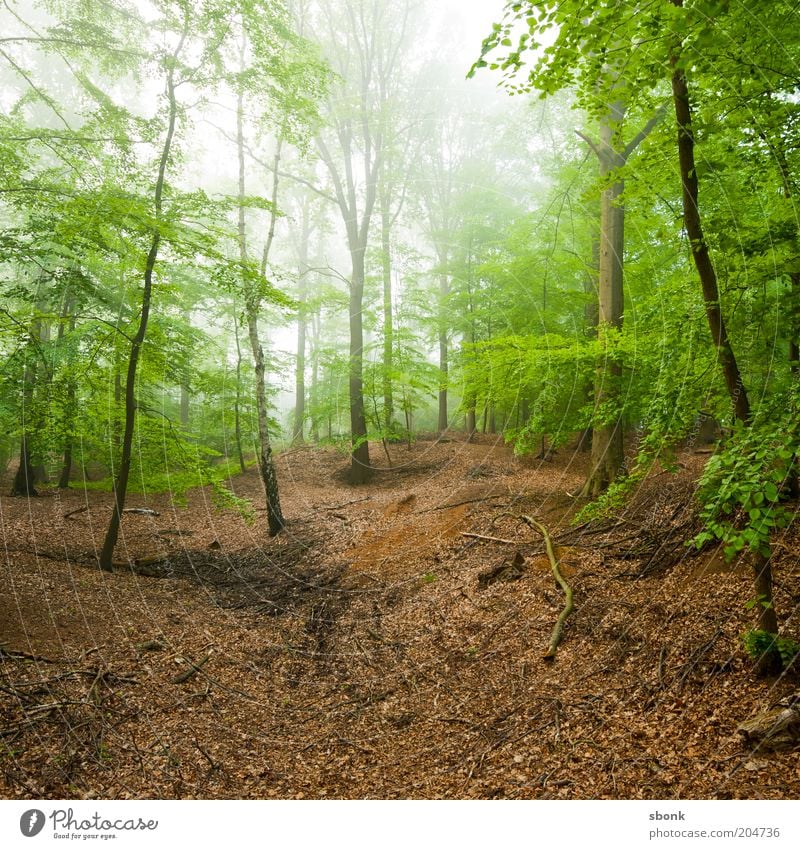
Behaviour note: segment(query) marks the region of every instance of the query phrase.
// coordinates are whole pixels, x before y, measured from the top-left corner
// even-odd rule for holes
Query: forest
[[[55,799],[792,799],[800,789],[800,540],[796,522],[800,485],[800,6],[784,0],[2,0],[0,12],[0,529],[4,556],[0,608],[0,795]]]

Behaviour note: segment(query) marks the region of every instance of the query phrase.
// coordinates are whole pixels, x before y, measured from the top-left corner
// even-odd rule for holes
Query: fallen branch
[[[210,658],[210,655],[206,655],[199,661],[196,664],[190,661],[187,661],[191,667],[179,675],[170,680],[172,684],[180,684],[185,682],[197,674]]]
[[[361,498],[337,504],[328,506],[323,506],[314,509],[320,509],[328,511],[336,510],[349,505],[361,503],[371,500],[373,496],[367,496],[362,498]]]
[[[545,526],[528,516],[520,514],[519,518],[542,535],[545,543],[546,551],[554,577],[565,594],[565,604],[552,631],[549,647],[543,658],[550,662],[554,661],[557,649],[563,637],[564,624],[574,609],[573,598],[573,590],[561,574],[549,532]]]
[[[87,511],[88,509],[88,505],[84,505],[80,507],[67,512],[63,514],[63,518],[65,519],[70,517]]]
[[[478,540],[498,543],[510,545],[519,545],[520,541],[511,540],[478,534],[474,533],[462,532],[461,536]]]
[[[476,503],[482,503],[486,501],[497,500],[495,499],[506,497],[505,494],[499,494],[497,495],[490,495],[473,498],[458,502],[445,504],[422,510],[416,511],[416,514],[422,514],[430,512],[453,509],[460,506]]]

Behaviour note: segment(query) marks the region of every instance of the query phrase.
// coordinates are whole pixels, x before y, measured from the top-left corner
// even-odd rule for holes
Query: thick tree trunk
[[[20,459],[18,468],[12,483],[11,496],[19,496],[34,497],[38,496],[38,492],[35,487],[35,475],[30,452],[28,438],[27,434],[23,433],[20,444]]]
[[[357,248],[351,251],[352,263],[352,275],[350,285],[349,316],[350,338],[349,385],[350,419],[352,447],[351,462],[351,481],[355,484],[365,483],[372,477],[367,436],[367,429],[363,393],[363,328],[362,311],[365,276],[364,256],[366,248]]]
[[[73,461],[73,432],[77,413],[76,406],[76,390],[75,381],[68,376],[66,388],[65,421],[64,426],[66,434],[63,450],[61,469],[58,482],[58,489],[64,489],[69,488]],[[58,331],[58,342],[61,347],[65,333],[64,323],[69,316],[68,333],[75,332],[76,320],[73,314],[73,300],[67,295],[64,302],[64,306]]]
[[[22,407],[19,464],[12,483],[11,496],[18,496],[35,497],[39,495],[35,487],[36,475],[31,453],[30,436],[33,424],[32,420],[37,372],[37,365],[32,348],[34,343],[30,341],[25,351],[22,379]],[[41,335],[40,321],[34,320],[31,329],[31,339],[36,341],[37,346]]]
[[[624,209],[618,202],[625,188],[623,180],[617,179],[603,190],[601,198],[599,244],[598,301],[598,336],[608,352],[608,333],[622,328],[623,291]],[[622,420],[618,415],[614,420],[593,430],[591,450],[592,456],[592,472],[584,487],[583,494],[595,498],[605,491],[620,473],[624,461]],[[624,104],[615,100],[610,107],[600,126],[600,143],[596,150],[599,160],[601,180],[607,180],[624,165],[625,156],[615,150],[614,140],[621,127],[625,111]],[[616,360],[607,356],[598,365],[595,381],[595,407],[614,404],[619,395],[621,368]]]

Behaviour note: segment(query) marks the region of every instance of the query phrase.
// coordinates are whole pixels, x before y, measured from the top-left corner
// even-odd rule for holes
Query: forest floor
[[[737,725],[798,688],[796,673],[758,680],[739,638],[751,625],[752,578],[744,564],[727,565],[716,550],[697,552],[683,544],[697,530],[693,491],[705,457],[685,453],[677,475],[655,471],[616,518],[571,526],[588,458],[564,451],[549,461],[520,461],[503,445],[482,436],[472,445],[457,437],[391,446],[393,467],[358,489],[345,483],[346,457],[332,449],[300,448],[277,458],[287,531],[269,540],[260,484],[254,470],[230,482],[235,492],[261,508],[250,525],[236,511],[215,509],[206,490],[191,491],[182,505],[166,495],[130,497],[129,507],[146,507],[158,514],[125,514],[114,574],[100,572],[95,559],[111,510],[110,494],[76,488],[35,499],[0,498],[0,529],[5,551],[0,611],[0,793],[3,797],[80,798],[796,798],[800,792],[800,751],[770,752],[745,747]],[[785,632],[800,638],[800,542],[794,528],[780,540],[775,560],[776,602]],[[540,539],[518,516],[535,517],[550,528],[576,603],[554,663],[542,659],[563,602]],[[385,461],[379,446],[371,446],[375,463]]]

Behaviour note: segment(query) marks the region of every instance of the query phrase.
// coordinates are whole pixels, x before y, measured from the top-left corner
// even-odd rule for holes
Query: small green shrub
[[[790,637],[784,637],[761,630],[751,630],[742,635],[742,641],[745,649],[750,657],[754,660],[758,660],[765,655],[776,654],[780,657],[782,669],[787,669],[800,653],[800,644]]]

